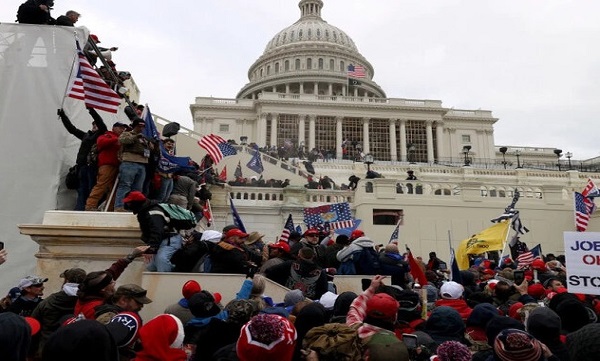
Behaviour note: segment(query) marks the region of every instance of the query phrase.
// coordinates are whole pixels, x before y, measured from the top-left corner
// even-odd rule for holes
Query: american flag
[[[279,240],[282,241],[288,242],[289,240],[290,233],[294,231],[294,225],[293,221],[292,216],[290,213],[289,215],[283,229]]]
[[[348,67],[348,71],[347,73],[348,77],[357,78],[365,78],[366,76],[365,69],[363,66],[350,64]]]
[[[332,229],[351,228],[354,224],[348,202],[338,203],[311,208],[304,208],[304,221],[309,228],[322,224],[327,225]]]
[[[584,197],[599,197],[600,195],[600,191],[593,181],[591,180],[593,179],[588,178],[588,181],[585,188],[584,189],[581,193]]]
[[[237,151],[225,140],[219,136],[212,134],[202,137],[198,142],[199,146],[207,151],[208,154],[215,164],[219,162],[223,158],[227,156],[231,156],[237,154]]]
[[[395,228],[392,234],[388,243],[390,243],[394,242],[398,243],[399,239],[399,230],[400,224],[398,223]]]
[[[592,210],[594,202],[588,198],[583,196],[580,192],[574,192],[575,214],[575,223],[577,231],[582,232],[586,231],[589,221],[591,213],[589,212]]]
[[[111,89],[91,65],[85,56],[82,52],[78,41],[77,40],[78,60],[76,66],[77,70],[72,79],[67,95],[72,98],[84,100],[85,106],[116,114],[121,103],[121,99],[116,92]]]
[[[523,268],[530,265],[536,258],[540,258],[542,257],[541,246],[539,243],[538,245],[534,247],[530,250],[527,250],[519,255],[517,258],[517,264],[518,268]]]

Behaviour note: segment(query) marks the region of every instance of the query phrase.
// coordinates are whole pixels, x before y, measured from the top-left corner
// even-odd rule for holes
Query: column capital
[[[445,124],[443,120],[436,120],[435,122],[437,126],[444,126],[444,124]]]
[[[270,113],[272,117],[272,119],[277,118],[279,117],[279,113],[272,113],[274,112]]]
[[[362,118],[363,124],[367,124],[369,123],[371,118],[367,117],[364,117]]]
[[[301,120],[304,120],[305,119],[307,115],[305,114],[298,114],[298,118]]]
[[[264,112],[263,112],[258,115],[262,118],[265,118],[265,120],[268,115],[268,113]]]
[[[315,121],[316,119],[316,115],[314,114],[309,114],[308,116],[310,121]]]
[[[435,120],[429,119],[427,119],[424,121],[427,126],[432,126],[434,121]]]
[[[409,120],[406,118],[398,118],[399,123],[402,124],[407,124],[405,123]]]
[[[342,122],[344,118],[343,116],[336,116],[335,118],[336,122]]]
[[[398,121],[398,119],[396,118],[390,118],[389,120],[390,126],[391,124],[396,125],[396,124]]]

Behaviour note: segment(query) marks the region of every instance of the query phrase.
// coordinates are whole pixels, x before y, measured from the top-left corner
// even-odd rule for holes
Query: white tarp
[[[9,288],[17,284],[19,279],[35,270],[37,244],[27,236],[20,235],[16,224],[41,224],[44,211],[55,209],[73,209],[76,192],[65,189],[64,178],[67,171],[73,164],[80,141],[66,131],[57,115],[57,109],[61,107],[76,54],[75,33],[79,39],[86,39],[87,35],[82,28],[10,24],[0,24],[0,141],[2,153],[0,160],[0,241],[4,241],[9,254],[9,260],[0,267],[0,297],[4,296]],[[82,101],[68,98],[64,102],[64,109],[76,127],[85,131],[90,129],[92,120]],[[98,111],[109,128],[117,119],[116,115]],[[43,275],[47,277],[57,277],[60,275]],[[125,121],[125,115],[121,113],[120,118]]]
[[[567,271],[567,287],[570,293],[580,293],[594,295],[600,295],[600,232],[564,232],[564,243]]]

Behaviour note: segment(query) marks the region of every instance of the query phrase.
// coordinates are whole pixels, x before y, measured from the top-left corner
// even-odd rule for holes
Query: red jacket
[[[467,304],[465,300],[461,299],[440,299],[435,302],[435,307],[443,306],[447,306],[452,308],[456,310],[464,321],[471,315],[472,309]]]
[[[119,139],[119,135],[111,131],[106,131],[103,135],[99,136],[97,140],[98,158],[98,166],[108,165],[119,166],[120,162],[118,158],[118,153],[120,148]]]

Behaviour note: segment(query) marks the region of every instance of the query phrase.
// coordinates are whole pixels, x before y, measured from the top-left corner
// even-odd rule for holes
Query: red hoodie
[[[470,316],[472,310],[463,299],[440,299],[435,302],[435,307],[443,306],[447,306],[452,308],[456,310],[464,321]]]
[[[120,163],[118,157],[118,153],[120,148],[119,139],[119,135],[111,131],[106,131],[103,135],[99,136],[97,140],[98,158],[98,166],[108,165],[119,166]]]

